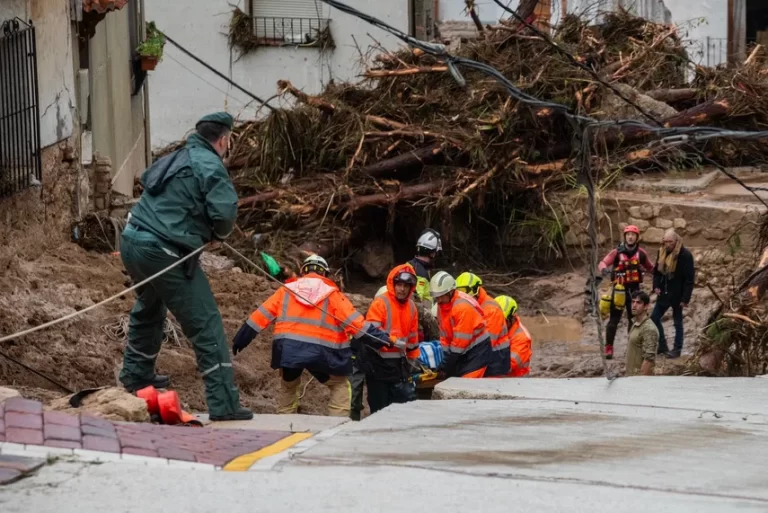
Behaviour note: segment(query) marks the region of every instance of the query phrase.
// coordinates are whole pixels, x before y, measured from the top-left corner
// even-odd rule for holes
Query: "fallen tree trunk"
[[[429,146],[423,147],[376,163],[362,168],[361,172],[374,177],[403,168],[425,163],[430,161],[443,151],[441,144],[434,144]]]
[[[648,91],[644,93],[646,95],[656,100],[667,103],[693,99],[698,93],[698,89],[688,88],[684,88],[682,89],[663,89]]]
[[[283,195],[286,192],[283,190],[275,190],[243,198],[238,200],[238,208],[253,208],[257,203],[262,203],[276,199]]]
[[[662,125],[667,128],[696,126],[701,125],[709,125],[715,120],[725,117],[730,114],[732,107],[731,103],[725,98],[708,101],[661,120]],[[651,136],[652,132],[646,129],[629,125],[631,126],[613,126],[600,129],[596,134],[594,131],[590,134],[610,150],[621,144],[639,143]],[[557,144],[548,150],[544,161],[548,161],[565,158],[571,154],[573,149],[572,143],[568,141]]]
[[[405,76],[423,73],[435,73],[448,71],[448,66],[422,66],[420,67],[415,67],[391,70],[368,70],[362,75],[368,78],[379,78],[397,76]]]
[[[401,187],[396,193],[381,193],[364,196],[355,197],[343,205],[343,207],[352,211],[365,206],[389,204],[408,199],[418,198],[443,189],[447,186],[447,181],[442,181],[422,183],[415,185]]]

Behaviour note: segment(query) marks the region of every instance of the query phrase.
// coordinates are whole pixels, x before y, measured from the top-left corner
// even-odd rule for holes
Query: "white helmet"
[[[417,251],[420,247],[429,252],[438,252],[442,251],[442,246],[440,234],[436,231],[432,229],[426,229],[420,236],[417,241],[416,245]]]
[[[327,274],[331,271],[326,260],[322,257],[318,255],[314,254],[304,260],[301,270],[301,274],[306,274],[310,272],[316,272],[320,271]]]
[[[375,295],[375,297],[378,297],[387,293],[388,289],[386,285],[379,288]]]
[[[437,298],[451,292],[456,289],[456,281],[450,274],[444,271],[439,271],[430,279],[430,294],[433,298]]]

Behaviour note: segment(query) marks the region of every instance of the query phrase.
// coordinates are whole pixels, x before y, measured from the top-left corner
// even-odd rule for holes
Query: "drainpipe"
[[[145,167],[149,167],[152,162],[152,151],[150,129],[150,121],[149,82],[148,77],[144,80],[143,87],[144,124],[145,140]],[[144,0],[139,0],[140,22],[140,34],[143,36],[146,32],[146,25],[145,4]]]

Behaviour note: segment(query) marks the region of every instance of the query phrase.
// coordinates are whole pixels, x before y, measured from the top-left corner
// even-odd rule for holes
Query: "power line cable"
[[[203,77],[192,70],[170,55],[166,54],[165,57],[167,57],[178,64],[181,67],[210,86],[211,87],[224,94],[228,97],[236,101],[242,105],[246,106],[251,102],[246,102],[236,97],[231,95],[231,93],[220,88],[207,80]]]
[[[265,106],[274,112],[276,109],[270,105],[264,100],[247,90],[222,73],[217,70],[193,53],[182,46],[166,34],[167,33],[162,32],[166,40],[172,44],[181,51],[194,60],[208,69],[219,77],[226,81],[236,88],[250,97],[254,100]]]

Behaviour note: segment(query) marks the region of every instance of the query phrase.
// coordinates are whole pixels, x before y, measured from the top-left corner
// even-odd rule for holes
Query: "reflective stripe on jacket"
[[[290,280],[252,313],[247,322],[258,333],[274,322],[272,368],[305,368],[313,371],[335,375],[351,374],[351,351],[349,337],[362,338],[366,327],[362,315],[356,311],[347,297],[341,293],[332,281],[313,272],[297,279]]]
[[[508,334],[506,319],[503,311],[498,303],[488,295],[484,288],[479,287],[477,300],[480,304],[482,309],[487,331],[491,339],[491,345],[494,357],[493,362],[489,365],[485,375],[489,377],[507,375],[510,371],[510,342]]]
[[[510,371],[508,376],[515,377],[522,377],[528,375],[530,371],[530,359],[532,355],[532,351],[531,347],[532,341],[531,336],[518,317],[510,329]]]
[[[440,341],[445,355],[444,369],[451,376],[459,376],[475,371],[492,363],[493,355],[489,336],[487,332],[482,310],[477,301],[469,295],[459,291],[455,291],[450,302],[439,305],[438,314],[438,322],[440,330]]]

